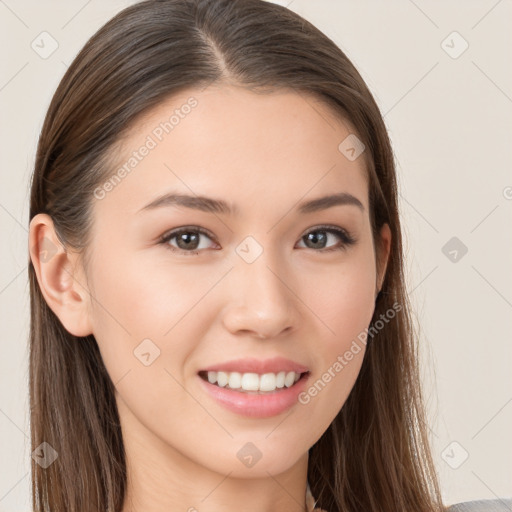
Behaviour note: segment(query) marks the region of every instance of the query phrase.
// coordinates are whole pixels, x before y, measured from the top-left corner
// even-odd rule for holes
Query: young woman
[[[66,72],[52,100],[40,137],[31,191],[29,276],[31,297],[30,380],[34,510],[124,512],[296,511],[437,512],[444,510],[430,450],[418,372],[417,349],[404,282],[402,245],[393,153],[381,114],[365,82],[343,52],[319,30],[287,8],[258,0],[148,0],[121,11],[89,40]]]

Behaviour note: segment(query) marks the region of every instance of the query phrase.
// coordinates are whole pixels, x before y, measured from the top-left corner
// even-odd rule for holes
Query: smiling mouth
[[[241,387],[237,388],[230,388],[229,383],[224,386],[219,386],[217,382],[212,383],[208,379],[208,372],[204,371],[200,371],[198,374],[201,379],[219,388],[241,393],[248,394],[264,395],[265,394],[273,394],[290,389],[309,376],[309,371],[301,373],[298,379],[289,386],[276,387],[275,389],[269,391],[251,390],[246,390]]]

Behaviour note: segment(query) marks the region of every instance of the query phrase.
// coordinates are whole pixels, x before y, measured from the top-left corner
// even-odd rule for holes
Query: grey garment
[[[512,498],[501,498],[499,499],[493,499],[479,500],[464,502],[452,505],[447,508],[447,512],[512,512]]]

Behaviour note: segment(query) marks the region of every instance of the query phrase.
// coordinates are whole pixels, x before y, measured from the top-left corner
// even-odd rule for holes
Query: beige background
[[[359,69],[380,105],[392,138],[398,165],[401,211],[405,231],[409,286],[423,343],[423,376],[431,421],[433,451],[447,504],[478,498],[510,497],[512,493],[512,387],[511,382],[512,342],[512,149],[511,138],[512,114],[512,1],[500,0],[430,2],[423,0],[356,1],[328,0],[289,0],[280,2],[312,22],[340,46]],[[82,1],[0,0],[0,46],[1,169],[0,218],[3,250],[0,280],[0,309],[2,330],[0,366],[0,512],[30,510],[30,453],[27,384],[27,342],[29,315],[27,268],[28,186],[39,132],[47,105],[65,69],[85,42],[104,22],[132,1]],[[45,30],[58,42],[58,48],[44,60],[30,45]],[[453,236],[455,245],[442,249]],[[461,257],[460,244],[469,250]]]

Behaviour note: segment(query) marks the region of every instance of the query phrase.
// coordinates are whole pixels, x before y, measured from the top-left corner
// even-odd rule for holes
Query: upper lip
[[[255,373],[259,374],[272,373],[277,373],[281,371],[289,372],[293,371],[297,373],[304,373],[309,371],[306,366],[283,357],[275,357],[269,359],[261,360],[253,358],[247,358],[232,360],[216,364],[200,370],[205,372],[212,371],[237,372],[244,373]]]

